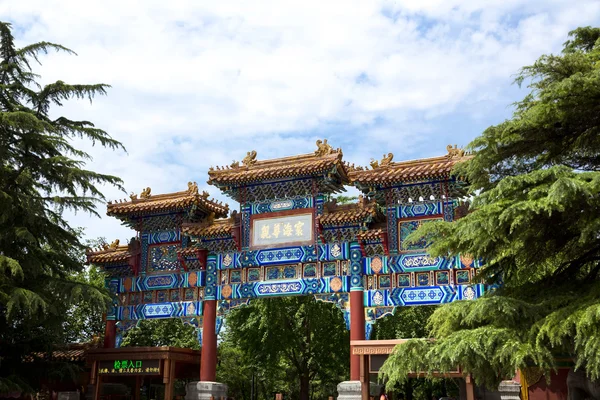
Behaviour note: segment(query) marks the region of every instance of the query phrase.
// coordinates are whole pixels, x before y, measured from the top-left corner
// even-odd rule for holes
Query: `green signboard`
[[[110,361],[100,361],[98,367],[98,373],[106,375],[160,375],[160,360],[112,360]]]

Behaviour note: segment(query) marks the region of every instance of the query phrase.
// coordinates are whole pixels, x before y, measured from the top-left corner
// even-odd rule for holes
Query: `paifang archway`
[[[258,161],[256,151],[248,152],[243,160],[224,167],[210,168],[208,182],[239,203],[239,209],[229,213],[228,206],[210,199],[207,192],[199,192],[197,184],[190,182],[186,191],[154,195],[149,187],[127,200],[109,203],[107,212],[138,232],[128,245],[120,246],[118,242],[88,253],[88,262],[101,265],[108,274],[107,286],[115,296],[115,304],[107,316],[105,346],[119,346],[121,334],[142,319],[159,318],[178,318],[197,327],[202,343],[200,380],[213,383],[216,373],[216,335],[227,312],[253,299],[274,296],[312,295],[321,301],[334,302],[343,310],[352,340],[368,340],[371,325],[378,319],[393,313],[396,307],[440,304],[462,299],[475,299],[483,294],[483,285],[471,283],[479,264],[470,257],[436,258],[427,254],[426,243],[407,244],[404,239],[422,224],[435,220],[453,221],[462,211],[457,198],[463,196],[463,183],[450,174],[454,165],[469,158],[462,150],[448,146],[446,155],[413,161],[394,162],[391,154],[365,168],[344,163],[341,149],[334,149],[325,142],[317,141],[317,150],[310,154]],[[352,184],[363,193],[357,203],[338,205],[332,197]],[[359,356],[351,355],[351,380],[358,381],[360,376]]]

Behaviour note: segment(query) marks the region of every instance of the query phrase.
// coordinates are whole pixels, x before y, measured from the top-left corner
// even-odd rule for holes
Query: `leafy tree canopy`
[[[593,380],[600,377],[600,180],[600,28],[584,27],[572,31],[561,55],[543,55],[533,65],[522,68],[516,80],[520,84],[527,83],[531,91],[516,107],[512,118],[485,131],[469,145],[475,157],[458,166],[456,173],[467,178],[473,198],[469,215],[455,222],[425,224],[411,239],[428,236],[434,241],[429,251],[436,256],[469,254],[486,262],[479,276],[489,284],[503,284],[501,288],[476,301],[448,304],[436,310],[429,321],[430,334],[436,342],[416,340],[399,347],[384,368],[384,374],[393,382],[403,381],[409,370],[450,370],[459,365],[479,382],[494,387],[500,380],[512,377],[516,369],[536,364],[548,371],[555,367],[554,356],[567,353]]]
[[[222,347],[230,352],[240,352],[238,361],[248,366],[240,371],[247,377],[251,377],[253,372],[263,398],[269,398],[272,392],[281,392],[286,397],[307,400],[311,398],[324,398],[334,394],[337,384],[346,379],[349,372],[349,333],[346,328],[342,313],[333,304],[317,302],[311,296],[255,300],[249,305],[233,310],[227,318],[226,332],[219,351],[222,358]],[[229,394],[241,398],[248,398],[249,388],[236,380],[232,380],[233,387],[239,388],[240,392]],[[227,378],[222,369],[220,375]],[[224,378],[224,383],[231,383]]]
[[[122,347],[133,346],[137,347],[144,346],[155,347],[166,346],[195,349],[201,349],[198,340],[196,330],[193,326],[183,324],[180,318],[174,318],[170,319],[141,320],[137,326],[126,333],[123,339]]]
[[[105,95],[108,84],[68,84],[60,80],[43,86],[36,81],[40,78],[32,70],[32,63],[39,62],[40,56],[52,50],[75,54],[61,45],[45,42],[36,43],[19,49],[15,47],[10,24],[0,22],[0,360],[0,391],[30,389],[40,383],[23,374],[22,355],[34,351],[49,351],[62,330],[66,312],[70,305],[83,299],[102,308],[108,299],[104,291],[72,277],[83,270],[82,255],[85,247],[81,240],[79,231],[70,226],[63,216],[63,210],[81,211],[96,214],[96,204],[104,199],[97,185],[110,184],[120,187],[121,181],[117,177],[101,174],[84,169],[88,154],[74,147],[72,138],[85,139],[113,149],[122,148],[121,144],[90,122],[71,119],[65,116],[50,117],[51,106],[59,107],[69,99],[91,99],[96,95]],[[38,330],[43,333],[44,340],[30,341]]]

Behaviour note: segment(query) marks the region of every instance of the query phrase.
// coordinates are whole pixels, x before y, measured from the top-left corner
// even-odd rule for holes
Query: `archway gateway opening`
[[[451,221],[465,213],[460,201],[464,194],[464,183],[450,173],[455,165],[469,158],[462,150],[448,145],[446,154],[428,159],[394,162],[391,153],[367,167],[357,167],[344,161],[342,150],[333,148],[325,141],[318,140],[315,152],[269,160],[257,160],[257,151],[249,151],[241,162],[209,169],[209,183],[240,204],[238,209],[229,213],[229,206],[212,199],[191,181],[185,191],[155,195],[147,188],[125,200],[109,203],[107,214],[117,218],[137,232],[128,245],[120,245],[118,240],[88,254],[88,262],[100,265],[108,276],[106,284],[115,297],[114,307],[107,314],[105,346],[119,347],[122,334],[143,319],[176,318],[196,327],[202,346],[199,383],[188,385],[187,396],[189,400],[221,395],[227,388],[216,382],[217,334],[229,311],[258,298],[290,296],[313,296],[320,301],[332,302],[342,309],[352,341],[368,340],[373,322],[392,313],[398,307],[441,304],[464,299],[475,299],[484,293],[484,285],[472,283],[479,264],[470,256],[432,257],[427,253],[428,241],[410,243],[406,238],[421,225],[433,221]],[[335,197],[348,186],[353,186],[363,193],[356,203],[338,204]],[[360,382],[360,355],[352,354],[349,361],[351,382]]]

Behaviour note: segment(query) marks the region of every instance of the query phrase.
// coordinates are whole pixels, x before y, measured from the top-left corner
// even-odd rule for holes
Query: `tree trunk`
[[[408,400],[413,400],[413,388],[414,390],[412,383],[413,385],[412,379],[410,379],[406,381],[404,385],[405,399]]]
[[[310,382],[308,374],[302,374],[300,377],[300,397],[299,395],[300,400],[309,400],[310,398],[310,394],[309,390],[310,386]]]

